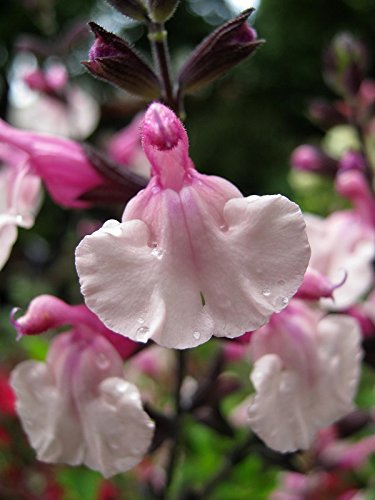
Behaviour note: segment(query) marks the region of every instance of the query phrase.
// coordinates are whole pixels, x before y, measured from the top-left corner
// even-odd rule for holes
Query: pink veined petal
[[[140,341],[146,341],[151,337],[162,346],[180,348],[192,347],[207,341],[212,335],[235,337],[264,324],[272,312],[283,309],[300,284],[309,258],[309,246],[305,235],[303,218],[297,206],[281,196],[238,198],[229,200],[221,213],[209,207],[210,200],[201,195],[199,185],[195,190],[194,185],[177,192],[169,189],[161,191],[154,196],[155,210],[147,210],[153,217],[152,223],[153,235],[145,223],[139,220],[131,220],[120,224],[113,221],[83,240],[77,249],[76,263],[86,303],[110,329]],[[124,218],[133,216],[131,204],[124,214]],[[275,257],[275,246],[279,251]]]
[[[11,375],[11,385],[17,396],[16,408],[32,447],[36,450],[38,459],[42,461],[51,463],[62,462],[72,465],[77,465],[82,462],[84,447],[82,436],[82,430],[76,413],[71,410],[73,405],[69,391],[62,391],[56,386],[53,373],[48,365],[30,360],[19,364],[13,371]]]
[[[319,321],[315,336],[317,361],[316,379],[309,379],[303,371],[284,359],[284,354],[265,354],[256,361],[250,378],[257,392],[249,408],[249,423],[253,430],[272,448],[282,452],[294,451],[298,449],[306,449],[310,446],[317,431],[349,413],[353,408],[353,400],[359,377],[361,353],[359,327],[351,317],[340,315],[331,315]]]
[[[86,403],[81,409],[81,417],[84,423],[83,430],[88,445],[85,453],[84,462],[87,466],[102,473],[106,477],[129,470],[141,461],[150,446],[154,430],[154,423],[143,410],[138,389],[132,384],[119,377],[112,377],[104,380],[99,386],[97,397]]]

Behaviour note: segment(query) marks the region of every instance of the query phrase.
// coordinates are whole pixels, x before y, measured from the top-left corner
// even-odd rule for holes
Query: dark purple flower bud
[[[131,93],[151,100],[160,96],[160,87],[158,78],[153,71],[148,65],[125,40],[105,30],[95,23],[91,22],[90,26],[96,38],[94,43],[89,52],[89,61],[83,63],[90,72],[95,76],[111,83]]]
[[[336,173],[338,166],[336,161],[325,153],[318,147],[311,145],[301,145],[295,149],[290,158],[291,166],[297,170],[306,171],[332,176]]]
[[[169,19],[174,13],[178,5],[179,0],[149,0],[149,4],[150,14],[153,21],[159,23],[163,23]]]
[[[217,29],[208,36],[203,41],[192,53],[181,69],[178,78],[180,90],[187,92],[192,92],[214,80],[245,59],[252,54],[263,41],[257,39],[257,35],[255,30],[249,27],[246,21],[254,9],[247,9],[235,18],[229,21]]]
[[[332,41],[324,55],[324,76],[329,86],[335,91],[341,95],[350,97],[356,95],[358,91],[366,70],[368,57],[366,48],[360,41],[348,33],[339,33]]]
[[[308,111],[309,116],[310,120],[318,125],[324,129],[328,129],[336,125],[347,123],[347,119],[343,113],[333,104],[323,99],[316,99],[311,102]]]
[[[148,22],[149,18],[147,8],[142,0],[107,0],[108,3],[121,13],[135,20],[143,22]]]
[[[341,158],[339,162],[339,167],[340,171],[353,170],[359,170],[362,172],[366,172],[366,162],[364,157],[359,151],[347,150]]]

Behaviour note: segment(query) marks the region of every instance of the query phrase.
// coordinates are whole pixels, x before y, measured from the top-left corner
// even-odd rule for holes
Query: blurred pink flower
[[[250,353],[254,364],[251,380],[256,392],[249,409],[249,423],[251,427],[268,446],[278,451],[285,452],[309,448],[318,430],[330,424],[350,412],[359,377],[361,356],[359,327],[353,318],[343,315],[329,315],[323,318],[321,313],[311,309],[295,298],[285,310],[272,316],[269,323],[252,334],[250,345]]]
[[[134,172],[147,178],[150,178],[150,164],[142,148],[141,141],[141,125],[145,114],[141,114],[136,116],[130,124],[112,136],[107,146],[108,154],[118,163],[122,165],[127,166]]]
[[[4,163],[0,168],[0,269],[4,266],[9,257],[12,247],[16,240],[17,236],[17,227],[30,228],[33,226],[35,217],[40,205],[41,197],[41,185],[39,177],[33,174],[27,163],[27,158],[25,154],[19,151],[16,151],[4,144],[0,144],[0,161]]]
[[[99,175],[87,159],[85,154],[80,145],[73,141],[48,135],[24,131],[12,127],[5,122],[0,120],[0,145],[13,150],[15,155],[18,154],[28,166],[30,173],[42,179],[55,202],[67,207],[82,208],[90,205],[90,203],[79,199],[81,195],[93,189],[106,183],[106,179]]]
[[[339,211],[335,212],[325,219],[315,215],[306,215],[305,218],[311,250],[310,268],[321,273],[334,283],[339,282],[347,272],[347,278],[344,284],[336,289],[334,293],[334,301],[324,302],[331,309],[341,310],[351,306],[367,291],[374,282],[373,260],[375,255],[375,201],[361,172],[357,170],[342,171],[337,175],[336,188],[339,193],[351,200],[354,206],[353,210]]]
[[[99,120],[99,107],[95,99],[82,89],[69,83],[66,68],[58,62],[46,69],[27,71],[23,76],[23,80],[27,85],[28,99],[24,100],[16,105],[10,106],[7,118],[12,125],[28,130],[43,133],[49,133],[79,140],[83,140],[95,130]]]
[[[304,228],[304,221],[298,206],[280,195],[244,198],[234,185],[221,178],[198,173],[188,155],[188,138],[182,124],[171,110],[155,102],[149,108],[145,116],[142,130],[144,150],[151,164],[151,179],[147,187],[129,202],[124,211],[122,222],[107,221],[100,230],[83,239],[76,251],[76,263],[82,290],[87,304],[109,328],[133,339],[145,342],[150,338],[163,346],[183,349],[204,343],[214,335],[220,337],[236,337],[265,323],[271,314],[284,308],[301,283],[308,261],[310,252]]]

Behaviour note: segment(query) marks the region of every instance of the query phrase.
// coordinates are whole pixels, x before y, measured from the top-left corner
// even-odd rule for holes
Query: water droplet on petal
[[[201,336],[200,332],[196,331],[193,333],[193,337],[197,340],[199,340]]]
[[[137,320],[139,324],[143,324],[145,322],[144,318],[141,317],[140,316]]]
[[[122,381],[118,381],[115,386],[115,389],[118,394],[124,394],[126,392],[128,385],[126,382]]]
[[[147,341],[149,337],[149,328],[145,326],[141,326],[143,327],[139,327],[136,331],[136,340],[142,342],[147,342]]]
[[[103,353],[98,353],[97,356],[97,364],[100,369],[104,369],[103,370],[108,368],[110,364],[110,362],[107,356]]]
[[[153,194],[158,194],[160,191],[160,187],[156,186],[153,186],[151,190]]]
[[[109,447],[114,450],[118,450],[120,447],[120,445],[118,441],[113,441],[109,443]]]
[[[290,300],[286,297],[283,297],[281,300],[283,305],[287,305],[289,301]]]
[[[152,247],[150,248],[156,248],[158,245],[156,241],[152,241],[154,242],[151,242],[150,246]]]
[[[268,297],[272,294],[271,293],[270,289],[264,289],[262,292],[263,296]]]
[[[159,259],[161,259],[163,257],[164,251],[161,249],[156,247],[156,248],[153,249],[151,253],[152,253],[152,255]]]
[[[224,224],[220,226],[220,230],[224,232],[226,232],[228,230],[228,226]]]

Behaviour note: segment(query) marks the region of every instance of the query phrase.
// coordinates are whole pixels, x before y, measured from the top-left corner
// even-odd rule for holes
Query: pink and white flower
[[[269,447],[282,452],[287,452],[309,448],[318,430],[329,425],[352,410],[354,397],[359,377],[361,356],[359,327],[356,321],[349,316],[332,314],[325,317],[318,311],[310,309],[296,298],[284,311],[271,317],[270,323],[254,332],[251,338],[250,351],[254,366],[251,376],[251,380],[256,392],[251,402],[249,410],[249,425]]]
[[[90,324],[92,313],[72,307],[52,297],[45,296],[35,300],[25,316],[18,321],[18,326],[23,329],[36,330],[68,323],[73,324],[73,329],[67,333],[61,334],[53,340],[46,362],[26,361],[18,365],[11,374],[11,383],[16,395],[16,408],[24,429],[39,460],[51,463],[83,464],[102,473],[106,477],[128,470],[140,462],[150,446],[153,434],[154,424],[143,410],[140,395],[136,387],[124,379],[123,360],[114,345]]]
[[[273,312],[282,310],[301,284],[310,254],[303,218],[298,206],[281,196],[252,196],[244,198],[235,186],[222,178],[198,174],[188,154],[188,138],[182,124],[171,110],[161,104],[153,103],[146,113],[142,130],[143,147],[151,166],[151,179],[147,187],[127,204],[121,221],[107,221],[100,230],[83,239],[76,251],[76,263],[82,290],[86,303],[110,329],[137,340],[145,342],[150,338],[161,345],[180,349],[197,346],[208,340],[214,335],[220,337],[236,337],[265,323]]]
[[[17,238],[17,227],[21,227],[29,229],[33,226],[36,214],[39,208],[41,199],[41,183],[39,177],[33,174],[27,164],[27,158],[22,152],[14,150],[3,144],[0,144],[0,160],[3,164],[0,168],[0,269],[4,266],[9,257],[12,248]]]
[[[310,268],[321,273],[334,283],[339,282],[347,272],[347,278],[343,286],[337,288],[334,293],[334,301],[324,302],[330,309],[341,310],[351,306],[370,288],[374,281],[373,261],[375,254],[375,201],[361,172],[357,170],[349,170],[338,173],[336,184],[336,188],[338,192],[352,201],[355,209],[343,211],[337,211],[325,219],[315,215],[305,215],[307,231],[312,252],[309,267]]]

